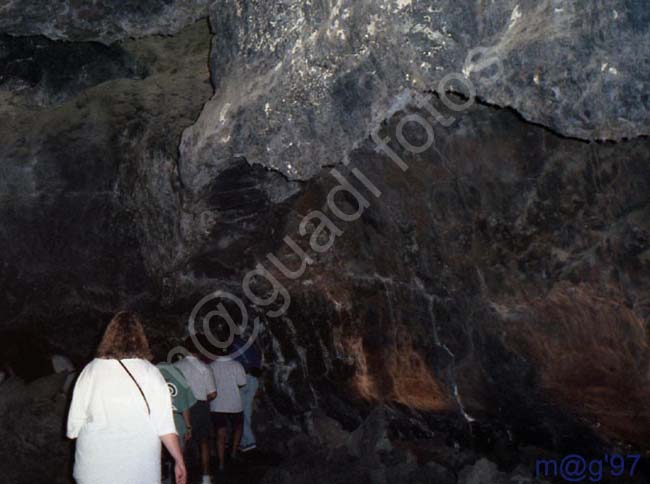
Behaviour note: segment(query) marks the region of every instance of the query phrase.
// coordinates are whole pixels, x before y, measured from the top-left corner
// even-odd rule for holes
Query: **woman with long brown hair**
[[[186,483],[186,470],[174,423],[170,396],[166,382],[157,368],[149,362],[151,355],[148,342],[139,317],[132,312],[120,312],[112,319],[107,328],[97,351],[96,358],[85,367],[77,381],[68,418],[67,437],[77,439],[74,470],[74,478],[80,484],[159,484],[161,480],[160,471],[161,441],[175,460],[176,483],[182,484]]]

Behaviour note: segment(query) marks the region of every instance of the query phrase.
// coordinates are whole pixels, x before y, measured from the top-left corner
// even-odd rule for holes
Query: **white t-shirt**
[[[76,482],[90,482],[98,484],[131,484],[135,483],[152,484],[160,482],[160,457],[161,447],[160,436],[176,433],[171,400],[166,382],[159,370],[145,359],[126,359],[122,360],[140,386],[145,395],[151,411],[150,416],[143,398],[134,382],[115,359],[95,359],[84,368],[76,382],[67,423],[67,437],[77,439],[74,472]]]
[[[243,407],[239,387],[246,385],[246,374],[242,365],[238,362],[229,357],[219,357],[209,365],[213,374],[217,389],[217,397],[209,404],[212,412],[234,413],[243,412]]]
[[[189,355],[174,365],[180,370],[187,381],[196,399],[200,401],[207,401],[207,395],[216,391],[215,382],[210,368],[196,357]]]

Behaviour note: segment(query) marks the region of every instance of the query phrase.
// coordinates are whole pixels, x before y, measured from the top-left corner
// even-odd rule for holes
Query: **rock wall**
[[[608,323],[623,328],[617,338],[641,338],[633,367],[647,368],[648,279],[644,274],[648,250],[648,141],[644,136],[648,110],[644,92],[648,77],[639,56],[648,49],[649,33],[638,21],[640,3],[517,2],[384,2],[291,3],[219,2],[209,8],[214,33],[210,64],[215,93],[194,125],[183,132],[178,170],[186,192],[185,235],[188,265],[176,285],[180,292],[221,288],[241,292],[243,273],[261,263],[288,292],[274,295],[260,276],[258,290],[280,305],[292,299],[282,318],[268,318],[273,378],[280,406],[290,412],[323,405],[339,418],[356,422],[350,399],[387,400],[426,410],[450,410],[471,420],[485,414],[545,442],[565,443],[573,435],[590,435],[586,429],[575,433],[574,425],[600,427],[609,404],[590,401],[589,391],[560,405],[530,347],[511,343],[521,329],[509,322],[541,318],[525,307],[549,303],[549,291],[580,291],[632,309],[641,321],[641,334],[623,318]],[[605,434],[642,443],[646,437],[629,435],[623,416]],[[343,177],[356,188],[338,194],[339,210],[359,217],[337,217],[332,197]],[[591,358],[584,340],[578,337],[565,350]],[[577,318],[583,335],[596,330],[601,322]],[[324,212],[336,226],[318,227],[322,220],[310,217],[314,210]],[[310,236],[317,227],[326,250],[316,251]],[[593,300],[576,298],[574,313],[580,314]],[[273,264],[268,254],[275,254],[290,272]],[[305,253],[284,243],[287,234]],[[590,371],[576,368],[574,378],[581,379]],[[624,364],[610,370],[624,379]],[[538,325],[532,340],[546,338]]]
[[[40,0],[17,1],[13,0],[3,0],[0,6],[3,15],[0,21],[0,31],[16,36],[42,35],[54,40],[79,41],[97,41],[107,44],[127,38],[135,38],[158,34],[169,35],[176,34],[185,27],[206,16],[208,2],[204,0],[136,0],[118,1],[102,0],[90,3],[75,0],[51,2]]]
[[[3,458],[0,464],[4,482],[15,484],[31,483],[46,483],[66,484],[71,483],[73,443],[64,438],[64,418],[69,402],[69,396],[64,390],[67,374],[57,374],[46,377],[27,385],[18,379],[12,379],[4,382],[2,387],[0,428],[5,437],[0,445],[0,454]]]
[[[455,125],[435,128],[436,146],[414,157],[393,147],[409,165],[405,173],[388,157],[377,153],[370,142],[350,155],[350,164],[339,171],[369,203],[357,221],[345,222],[327,207],[327,197],[339,183],[330,170],[311,180],[294,200],[278,238],[288,234],[312,261],[299,279],[288,278],[267,259],[268,238],[255,257],[287,288],[292,302],[282,319],[268,318],[269,328],[276,339],[273,362],[286,362],[275,367],[274,384],[291,396],[290,409],[326,404],[338,418],[353,418],[339,403],[359,397],[373,401],[389,400],[424,410],[450,410],[471,419],[494,419],[545,442],[568,443],[574,423],[565,413],[547,410],[558,398],[546,385],[558,375],[541,371],[553,359],[571,358],[574,364],[563,375],[565,386],[579,385],[584,391],[563,399],[559,409],[586,419],[606,433],[644,443],[646,436],[631,437],[626,418],[645,422],[636,428],[644,434],[649,427],[638,404],[644,399],[643,383],[625,391],[609,388],[613,396],[634,395],[633,399],[618,402],[621,413],[611,420],[611,405],[594,396],[610,377],[623,380],[647,369],[648,280],[645,274],[648,226],[648,140],[642,139],[619,144],[591,144],[563,138],[543,128],[524,123],[514,113],[478,105],[459,116]],[[316,223],[304,235],[299,227],[313,210],[324,210],[342,233],[324,253],[315,252],[309,238]],[[540,305],[553,306],[557,292],[569,298],[566,321],[551,319],[533,310]],[[608,346],[617,362],[603,375],[589,344],[592,332],[600,336],[594,346]],[[272,251],[288,269],[297,271],[304,256],[280,241]],[[336,198],[342,212],[351,213],[360,208],[354,196]],[[535,344],[569,339],[537,359]],[[382,193],[376,198],[353,173],[356,168]],[[407,113],[399,113],[383,129],[389,134]],[[623,347],[633,340],[637,346],[629,360]],[[608,314],[599,319],[589,312],[595,305]],[[632,309],[635,317],[623,313]]]
[[[514,108],[524,118],[571,137],[616,140],[647,134],[648,99],[645,95],[649,69],[641,59],[650,46],[650,40],[641,2],[623,0],[611,2],[505,1],[439,1],[388,0],[375,2],[214,2],[209,11],[215,35],[211,55],[211,72],[217,91],[196,125],[185,133],[182,147],[182,175],[202,187],[196,160],[212,159],[208,169],[216,170],[235,154],[283,173],[291,179],[309,179],[324,166],[340,163],[392,112],[402,107],[405,89],[446,91],[452,90],[475,95],[490,104]]]
[[[47,336],[52,343],[81,358],[89,355],[107,316],[119,307],[134,305],[145,308],[158,300],[161,274],[170,269],[167,254],[154,248],[158,239],[173,242],[179,210],[179,194],[175,191],[177,150],[181,130],[191,124],[211,92],[206,61],[209,43],[208,23],[201,22],[172,37],[129,40],[106,47],[95,43],[53,42],[41,37],[5,37],[3,47],[7,60],[0,90],[2,116],[6,121],[0,129],[2,172],[0,179],[1,246],[0,267],[2,320],[4,327],[22,327]]]
[[[183,334],[185,320],[203,297],[221,288],[246,300],[249,314],[262,318],[269,410],[309,426],[309,414],[319,407],[351,430],[361,422],[373,404],[384,401],[414,420],[413,431],[430,432],[442,414],[459,427],[486,425],[542,446],[599,445],[599,439],[644,445],[650,428],[643,407],[648,371],[649,156],[648,127],[648,26],[642,1],[581,2],[529,1],[221,2],[139,2],[124,6],[105,2],[89,7],[74,2],[43,5],[36,0],[26,3],[4,2],[1,32],[0,110],[7,121],[0,130],[0,267],[2,328],[34,330],[81,361],[88,356],[110,314],[125,306],[144,312],[156,348],[167,348]],[[249,281],[258,303],[247,297],[241,280],[260,263],[286,292],[275,293],[260,276]],[[550,363],[566,354],[574,364],[562,372]],[[558,308],[577,317],[547,319]],[[612,348],[606,358],[593,350],[604,345]],[[205,22],[189,23],[209,14],[212,37]],[[610,383],[629,379],[633,384],[619,388]],[[589,316],[594,305],[606,319]],[[581,392],[563,392],[580,381]],[[633,395],[621,406],[621,394]]]

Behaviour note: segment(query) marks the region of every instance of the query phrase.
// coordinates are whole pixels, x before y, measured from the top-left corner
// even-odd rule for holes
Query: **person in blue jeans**
[[[250,346],[236,356],[235,359],[242,364],[246,372],[246,384],[240,390],[243,408],[243,432],[240,447],[241,452],[247,452],[256,448],[256,439],[251,424],[255,396],[258,390],[259,383],[258,379],[261,375],[262,359],[261,352],[254,342]],[[240,350],[247,342],[239,337],[235,337],[233,344],[233,351]]]

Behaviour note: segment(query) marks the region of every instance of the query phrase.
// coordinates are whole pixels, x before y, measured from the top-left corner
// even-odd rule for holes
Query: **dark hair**
[[[194,354],[200,354],[201,352],[199,345],[197,343],[204,345],[203,339],[201,333],[191,336],[187,336],[185,339],[183,344],[189,353]]]
[[[224,324],[219,324],[216,329],[216,336],[218,341],[223,342],[227,341],[231,337],[230,328]],[[229,354],[232,344],[226,347],[214,345],[216,354],[221,356],[225,356]]]
[[[185,348],[191,353],[209,359],[208,355],[212,353],[221,356],[229,355],[229,350],[231,346],[224,348],[217,346],[213,341],[215,338],[219,341],[227,341],[227,333],[223,333],[218,327],[215,335],[211,335],[210,338],[203,333],[196,333],[195,335],[186,337],[184,344]]]
[[[136,358],[151,360],[152,356],[147,338],[144,331],[141,319],[136,313],[125,311],[121,311],[116,314],[108,325],[104,333],[96,354],[96,358],[109,359]]]

